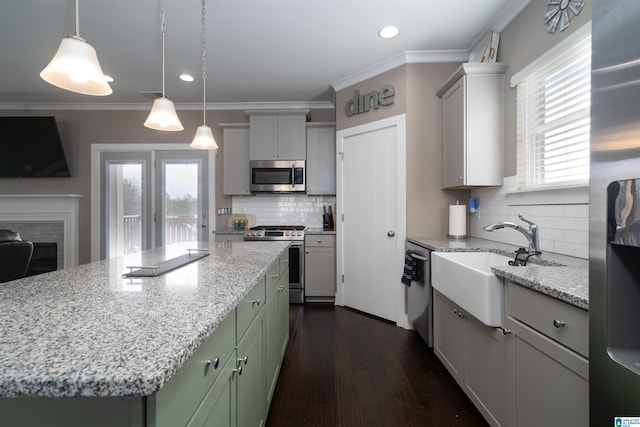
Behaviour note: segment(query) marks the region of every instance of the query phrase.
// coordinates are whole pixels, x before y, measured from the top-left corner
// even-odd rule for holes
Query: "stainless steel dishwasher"
[[[407,250],[411,252],[411,257],[417,262],[422,262],[422,273],[420,280],[411,282],[411,285],[406,287],[407,299],[407,312],[409,320],[418,333],[430,347],[433,347],[433,312],[432,301],[433,303],[430,269],[430,250],[417,244],[407,241]]]

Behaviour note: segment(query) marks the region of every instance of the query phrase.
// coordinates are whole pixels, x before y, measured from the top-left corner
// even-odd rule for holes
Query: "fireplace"
[[[69,268],[78,264],[79,223],[78,223],[80,195],[68,194],[60,194],[56,195],[0,195],[0,228],[5,228],[20,232],[22,239],[33,242],[56,243],[56,249],[57,269]]]
[[[31,276],[57,270],[58,266],[57,243],[53,242],[43,243],[37,242],[33,242],[33,253],[26,276]]]

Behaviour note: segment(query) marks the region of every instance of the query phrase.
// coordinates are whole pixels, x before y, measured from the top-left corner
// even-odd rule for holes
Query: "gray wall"
[[[336,93],[336,128],[340,130],[406,113],[407,133],[407,158],[406,165],[407,193],[407,236],[427,236],[446,235],[448,226],[448,205],[454,203],[456,199],[465,200],[468,196],[468,191],[444,191],[440,190],[442,169],[442,154],[441,103],[435,94],[459,65],[454,63],[444,64],[411,64],[399,67],[340,91]],[[358,89],[363,94],[375,90],[379,91],[383,86],[389,84],[394,85],[396,94],[393,105],[350,117],[345,114],[345,104],[353,95],[354,90]]]
[[[197,127],[202,124],[202,111],[178,111],[180,118],[185,130],[180,132],[163,132],[145,128],[143,124],[148,114],[147,110],[128,111],[96,110],[56,110],[10,111],[0,111],[1,116],[29,115],[36,116],[56,116],[61,136],[71,171],[72,178],[44,178],[0,179],[0,194],[78,194],[84,196],[80,201],[79,226],[79,242],[80,264],[90,262],[91,208],[91,172],[90,168],[91,144],[138,144],[143,143],[153,145],[172,143],[190,143]],[[207,124],[211,126],[220,148],[216,157],[216,186],[215,190],[216,206],[231,206],[231,197],[222,195],[222,175],[223,171],[222,154],[224,147],[221,130],[217,127],[217,123],[249,122],[244,111],[207,111]],[[318,110],[311,112],[311,121],[335,121],[333,110]],[[227,228],[227,216],[216,216],[216,229]]]
[[[498,53],[498,61],[508,65],[504,80],[504,121],[505,125],[504,156],[504,176],[516,175],[516,89],[510,87],[511,77],[577,29],[591,20],[591,1],[585,1],[585,6],[579,15],[570,20],[570,27],[563,32],[558,31],[554,34],[547,33],[547,27],[544,23],[543,17],[549,8],[547,0],[532,0],[530,4],[501,32]]]

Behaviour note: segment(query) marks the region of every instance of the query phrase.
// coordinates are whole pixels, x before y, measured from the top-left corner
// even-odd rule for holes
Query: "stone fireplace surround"
[[[26,240],[42,239],[41,242],[54,242],[58,244],[58,268],[67,268],[78,265],[79,261],[79,200],[84,196],[72,194],[56,194],[44,195],[27,194],[23,195],[0,195],[0,228],[7,228],[20,232],[20,226],[25,230],[22,237]]]

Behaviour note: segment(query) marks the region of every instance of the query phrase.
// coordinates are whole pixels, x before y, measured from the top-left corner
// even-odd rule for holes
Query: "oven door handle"
[[[293,189],[295,186],[295,164],[292,164],[291,169],[291,188]]]

